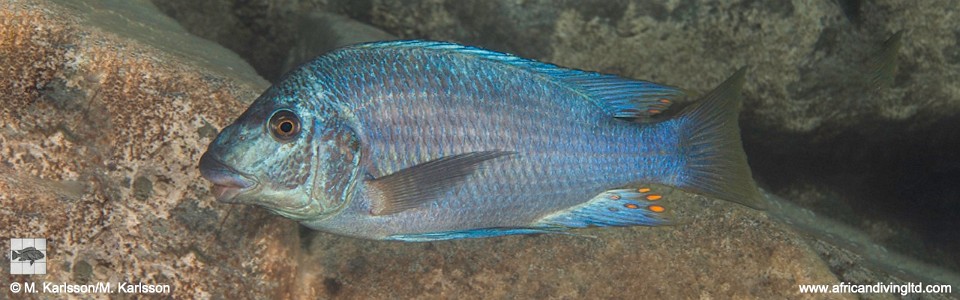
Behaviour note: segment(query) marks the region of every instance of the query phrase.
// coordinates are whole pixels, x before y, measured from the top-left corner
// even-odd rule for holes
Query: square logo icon
[[[15,275],[46,274],[47,256],[47,244],[45,239],[31,238],[14,238],[10,240],[10,263],[11,267],[10,274]]]

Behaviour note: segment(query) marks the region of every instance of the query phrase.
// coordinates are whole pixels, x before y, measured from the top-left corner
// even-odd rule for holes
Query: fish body
[[[33,265],[36,260],[40,260],[44,258],[44,254],[39,250],[33,247],[29,247],[19,250],[13,250],[12,259],[20,261],[30,261],[30,265]]]
[[[667,223],[669,200],[662,197],[673,189],[681,189],[757,207],[759,200],[740,144],[737,119],[742,71],[673,119],[655,119],[684,92],[674,87],[598,73],[567,69],[506,54],[451,43],[418,41],[400,41],[363,44],[340,49],[319,57],[290,73],[258,98],[236,122],[223,130],[200,160],[201,173],[215,185],[213,190],[219,201],[259,205],[315,229],[361,238],[409,241],[424,241],[548,232],[591,226],[663,225]]]

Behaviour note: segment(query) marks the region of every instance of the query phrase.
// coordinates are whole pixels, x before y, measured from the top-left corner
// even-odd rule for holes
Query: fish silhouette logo
[[[46,274],[47,252],[46,239],[29,239],[17,238],[10,240],[10,259],[11,267],[10,274],[18,275],[19,274]]]
[[[12,258],[15,260],[19,259],[19,261],[29,261],[32,266],[36,260],[44,259],[45,255],[42,252],[34,247],[29,247],[16,251],[18,250],[13,250]]]

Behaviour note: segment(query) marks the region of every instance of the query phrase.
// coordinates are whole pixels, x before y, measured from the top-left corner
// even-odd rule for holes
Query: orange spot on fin
[[[646,199],[650,201],[655,201],[661,199],[662,197],[661,195],[653,194],[646,196]]]
[[[653,226],[667,225],[672,223],[669,219],[673,217],[667,207],[646,199],[650,197],[669,197],[660,192],[668,193],[672,191],[672,187],[649,184],[627,188],[608,190],[596,195],[591,200],[569,209],[545,216],[532,224],[538,227],[563,228],[577,228],[615,226],[632,226],[636,225]],[[657,193],[644,193],[655,189]]]

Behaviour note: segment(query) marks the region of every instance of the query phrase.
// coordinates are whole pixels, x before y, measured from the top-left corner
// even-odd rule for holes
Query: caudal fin
[[[882,50],[869,60],[867,64],[867,70],[866,74],[868,87],[872,89],[881,89],[893,86],[898,64],[897,57],[901,48],[903,31],[899,31],[886,40],[883,44]]]
[[[680,147],[686,163],[680,182],[683,189],[759,209],[763,209],[764,203],[752,177],[742,145],[738,124],[738,119],[741,102],[741,89],[745,80],[745,69],[742,68],[712,91],[705,95],[696,103],[686,108],[676,120],[680,123]]]

